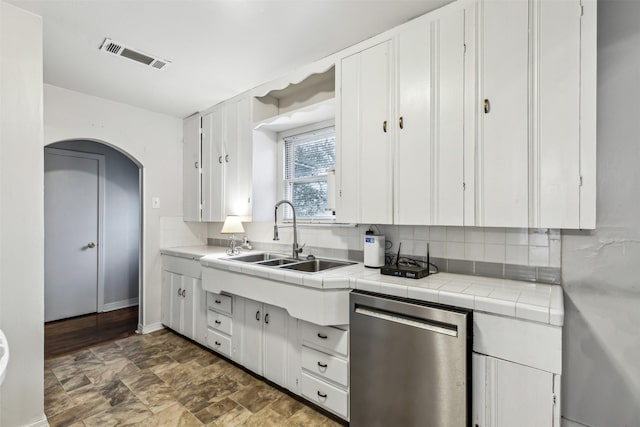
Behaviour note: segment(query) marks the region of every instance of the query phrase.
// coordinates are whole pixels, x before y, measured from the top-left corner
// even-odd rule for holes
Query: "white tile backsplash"
[[[464,227],[446,227],[446,241],[449,242],[465,242],[465,231]]]
[[[506,229],[506,245],[529,245],[528,234],[528,229],[522,229],[515,228],[511,229]]]
[[[543,229],[463,227],[378,225],[377,228],[392,245],[390,252],[397,252],[398,243],[402,241],[402,253],[407,255],[426,256],[426,246],[428,242],[430,257],[458,260],[479,261],[520,265],[559,268],[561,264],[561,243],[559,230]],[[300,226],[299,243],[316,248],[327,248],[331,250],[363,250],[363,236],[371,225],[363,224],[356,226]],[[273,222],[243,223],[250,241],[272,244]],[[220,233],[221,223],[210,223],[208,227],[208,238],[228,238]],[[280,245],[292,243],[292,229],[280,227]]]

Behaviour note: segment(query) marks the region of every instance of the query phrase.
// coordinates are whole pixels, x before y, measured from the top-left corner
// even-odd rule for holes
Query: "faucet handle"
[[[301,246],[296,246],[295,251],[297,253],[302,253],[303,249],[306,245],[306,243],[305,243]]]

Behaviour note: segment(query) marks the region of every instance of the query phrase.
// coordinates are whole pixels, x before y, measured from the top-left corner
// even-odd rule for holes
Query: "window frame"
[[[285,139],[299,134],[308,133],[326,128],[333,127],[335,132],[335,120],[327,120],[320,122],[284,131],[277,134],[278,147],[277,184],[277,193],[280,200],[287,198],[287,186],[289,182],[315,182],[322,181],[327,182],[328,176],[321,176],[304,178],[286,179],[286,148]],[[335,214],[318,217],[298,217],[297,222],[304,224],[332,224],[336,223]],[[292,218],[284,215],[290,215],[290,209],[285,209],[281,217],[283,222],[292,222]],[[337,133],[334,134],[336,139],[337,140]],[[336,142],[336,152],[337,150],[337,141]]]

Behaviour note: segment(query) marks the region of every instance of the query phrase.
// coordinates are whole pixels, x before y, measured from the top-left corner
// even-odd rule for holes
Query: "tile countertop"
[[[357,289],[465,308],[483,312],[559,326],[563,325],[564,317],[563,294],[561,286],[485,277],[446,273],[439,273],[420,279],[408,279],[381,275],[378,269],[366,268],[360,263],[319,273],[303,273],[277,268],[272,268],[226,259],[225,248],[210,246],[171,248],[160,250],[163,254],[199,260],[203,266],[271,279],[296,285],[327,289]]]

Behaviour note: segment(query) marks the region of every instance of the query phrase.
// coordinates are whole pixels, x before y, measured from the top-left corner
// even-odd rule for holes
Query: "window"
[[[329,127],[284,138],[284,194],[286,199],[291,200],[296,209],[297,218],[316,219],[334,219],[333,213],[327,210],[327,169],[333,168],[335,164],[335,127]],[[285,209],[285,217],[291,219],[292,217],[290,209]]]

